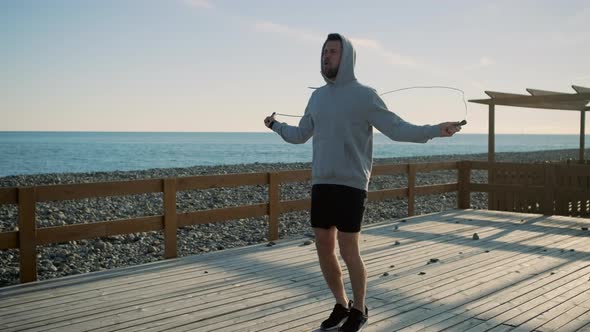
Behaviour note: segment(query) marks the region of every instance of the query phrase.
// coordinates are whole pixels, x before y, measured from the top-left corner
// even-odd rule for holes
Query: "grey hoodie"
[[[419,126],[408,123],[390,111],[375,90],[358,82],[354,74],[355,50],[348,39],[341,35],[342,41],[342,50],[340,64],[336,79],[333,81],[324,76],[327,84],[313,91],[304,114],[297,127],[276,121],[271,128],[286,141],[294,144],[303,144],[313,136],[312,184],[337,184],[367,190],[372,166],[373,126],[391,139],[397,141],[424,143],[433,138],[441,135],[439,125],[429,125]]]

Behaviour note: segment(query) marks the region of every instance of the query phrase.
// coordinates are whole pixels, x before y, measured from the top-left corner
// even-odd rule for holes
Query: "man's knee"
[[[340,244],[340,254],[343,259],[347,265],[357,262],[362,259],[361,258],[360,253],[357,248],[352,248],[345,245]]]
[[[315,244],[319,254],[323,254],[333,252],[335,249],[336,243],[336,239],[335,234],[332,230],[328,229],[315,229]]]
[[[358,233],[338,233],[338,241],[340,250],[340,254],[343,259],[348,265],[352,263],[353,264],[361,260],[360,252],[359,247],[359,242]]]

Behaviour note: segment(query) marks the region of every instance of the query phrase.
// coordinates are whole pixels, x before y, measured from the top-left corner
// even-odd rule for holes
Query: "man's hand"
[[[271,128],[272,123],[275,121],[275,114],[274,111],[272,115],[267,117],[264,119],[264,123],[267,128]]]
[[[461,130],[461,127],[460,122],[445,122],[440,124],[439,123],[440,131],[440,136],[443,137],[450,137]]]

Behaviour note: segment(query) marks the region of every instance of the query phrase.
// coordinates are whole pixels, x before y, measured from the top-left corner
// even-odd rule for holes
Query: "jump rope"
[[[464,118],[462,121],[455,123],[459,126],[467,125],[467,103],[465,98],[465,94],[463,90],[454,87],[442,86],[414,86],[410,87],[406,87],[389,91],[379,94],[380,97],[387,94],[394,93],[406,90],[417,89],[446,89],[456,91],[461,93],[465,111]],[[277,115],[289,117],[298,117],[300,118],[304,116],[273,112],[271,116]]]

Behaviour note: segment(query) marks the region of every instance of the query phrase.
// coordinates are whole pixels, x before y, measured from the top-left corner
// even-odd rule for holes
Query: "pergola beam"
[[[521,97],[528,97],[528,95],[520,94],[507,93],[494,91],[485,91],[485,93],[493,99],[496,98],[505,98],[516,97],[514,98]]]
[[[563,102],[557,103],[547,104],[543,102],[528,102],[524,101],[516,102],[508,102],[501,99],[494,99],[492,100],[487,99],[483,100],[469,100],[470,102],[489,105],[492,104],[504,106],[509,106],[529,108],[546,109],[556,110],[575,111],[588,110],[590,107],[586,106],[587,102],[583,101],[575,102],[576,103],[568,102]]]
[[[534,89],[527,88],[526,90],[532,95],[534,96],[549,95],[555,95],[566,94],[562,92],[557,92],[544,90]]]
[[[491,104],[511,106],[519,106],[522,104],[539,105],[539,108],[545,108],[540,104],[559,103],[564,103],[571,102],[578,103],[586,102],[582,105],[586,106],[590,100],[590,92],[583,92],[585,93],[549,95],[521,95],[502,97],[487,99],[480,99],[470,100],[470,102],[485,104]],[[499,93],[487,91],[486,93],[497,94]],[[581,110],[584,108],[581,107],[576,110]]]

